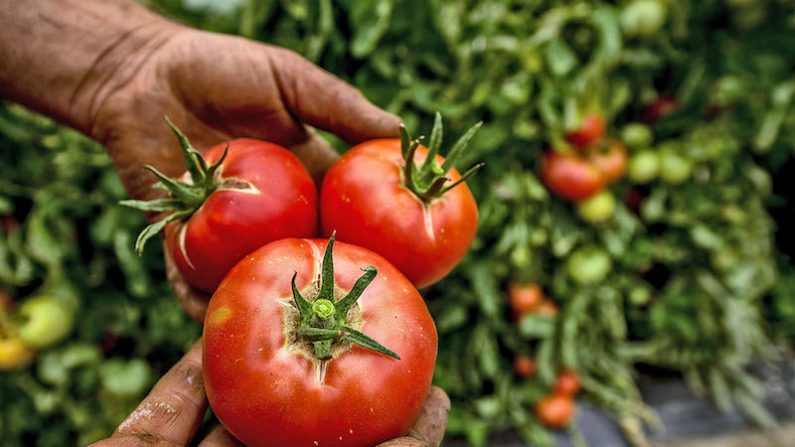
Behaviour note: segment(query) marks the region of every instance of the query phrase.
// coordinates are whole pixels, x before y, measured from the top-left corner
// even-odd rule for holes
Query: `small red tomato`
[[[626,149],[622,143],[614,139],[602,148],[595,150],[589,157],[590,162],[602,173],[607,183],[612,183],[618,181],[623,177],[627,167],[627,162],[628,158]]]
[[[526,355],[517,355],[513,361],[513,368],[516,375],[521,378],[526,378],[531,376],[535,374],[537,367],[535,361],[530,357]]]
[[[228,431],[249,447],[326,446],[369,447],[405,434],[418,416],[430,386],[437,353],[437,332],[425,303],[413,285],[383,257],[354,245],[314,239],[281,239],[248,255],[229,272],[211,299],[205,320],[203,343],[203,377],[210,406]]]
[[[570,201],[579,201],[592,196],[603,189],[607,183],[603,174],[592,164],[586,159],[577,155],[560,153],[552,150],[546,152],[541,169],[541,176],[547,186],[553,194]]]
[[[542,289],[536,284],[525,284],[511,283],[508,287],[508,294],[511,309],[515,318],[518,319],[525,315],[534,311],[540,306],[544,298]]]
[[[579,392],[580,386],[579,380],[576,374],[570,370],[563,370],[558,376],[554,388],[554,393],[566,396],[574,396]]]
[[[646,105],[642,112],[642,121],[648,124],[652,124],[669,115],[675,111],[678,106],[678,103],[675,98],[665,95],[661,95],[657,99]]]
[[[566,140],[573,145],[581,149],[589,146],[599,141],[604,136],[606,125],[604,118],[598,114],[593,113],[585,116],[578,128],[570,132],[566,136]]]
[[[536,314],[552,317],[556,316],[559,310],[557,304],[551,300],[545,299],[538,307],[536,310]]]
[[[557,394],[550,394],[538,401],[535,407],[535,414],[541,423],[550,428],[558,429],[567,427],[573,420],[576,410],[573,399],[569,396],[565,396]]]
[[[364,142],[348,150],[327,172],[321,191],[320,206],[321,227],[324,235],[329,237],[335,230],[339,240],[365,247],[385,257],[419,288],[427,287],[445,277],[464,256],[473,240],[477,229],[478,211],[474,197],[463,181],[480,166],[471,169],[462,176],[451,166],[452,159],[445,159],[438,155],[427,161],[429,154],[437,154],[441,138],[441,124],[438,120],[430,139],[430,149],[413,142],[404,130],[403,139],[380,139]],[[474,132],[474,126],[460,141],[467,142]]]
[[[168,216],[144,229],[135,245],[139,253],[147,240],[158,232],[165,222],[166,244],[179,270],[190,285],[209,293],[213,292],[226,273],[247,254],[267,243],[287,237],[314,237],[317,230],[317,194],[315,185],[301,162],[285,148],[271,143],[250,139],[235,139],[208,149],[203,156],[198,154],[183,135],[169,122],[180,141],[186,159],[190,165],[180,181],[166,178],[163,174],[155,172],[170,192],[169,198],[147,202],[125,201],[126,205],[146,211],[172,211]]]

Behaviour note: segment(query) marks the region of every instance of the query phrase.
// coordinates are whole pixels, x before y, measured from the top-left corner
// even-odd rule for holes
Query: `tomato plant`
[[[592,113],[585,116],[577,128],[566,134],[566,140],[573,145],[581,149],[586,148],[596,143],[604,136],[606,125],[604,118],[600,114]]]
[[[550,428],[560,429],[566,427],[572,422],[576,410],[574,402],[571,397],[557,394],[546,395],[536,403],[535,410],[535,414],[541,423]]]
[[[566,396],[574,396],[580,391],[580,384],[579,379],[576,373],[570,370],[564,370],[557,377],[554,387],[554,393]]]
[[[607,183],[612,183],[618,181],[623,177],[627,164],[627,151],[623,144],[617,140],[611,140],[601,147],[595,149],[589,156],[589,160],[604,177]]]
[[[544,299],[543,292],[538,284],[530,284],[510,283],[508,287],[508,294],[510,306],[512,310],[513,316],[517,319],[537,309],[542,303]]]
[[[605,187],[606,180],[603,174],[585,158],[577,155],[560,153],[550,149],[545,155],[541,168],[541,176],[549,189],[556,195],[566,200],[577,201],[585,199],[594,195]]]
[[[348,150],[327,172],[321,189],[320,213],[323,235],[328,236],[336,231],[340,240],[364,247],[381,254],[401,271],[420,289],[438,281],[448,274],[465,254],[474,238],[477,227],[478,215],[475,200],[465,181],[483,165],[477,165],[460,176],[452,164],[466,146],[479,126],[474,126],[453,146],[446,159],[438,155],[442,139],[442,118],[438,113],[427,148],[414,141],[402,127],[402,139],[380,139],[364,142]]]
[[[167,216],[145,228],[136,242],[136,250],[140,253],[146,241],[165,227],[166,244],[178,268],[189,284],[206,292],[212,292],[227,272],[248,253],[272,241],[288,237],[313,237],[317,229],[317,194],[312,180],[298,158],[283,147],[267,142],[250,139],[235,139],[208,149],[203,156],[193,148],[187,138],[169,121],[169,125],[178,137],[188,170],[180,180],[170,179],[151,166],[149,168],[170,192],[169,198],[150,201],[123,201],[125,205],[145,211],[170,212]]]
[[[536,373],[537,367],[534,359],[527,355],[521,354],[523,355],[515,355],[513,362],[513,368],[516,375],[521,378],[528,378]]]
[[[437,337],[434,324],[422,298],[412,284],[383,257],[357,246],[333,241],[327,240],[284,239],[265,246],[249,255],[230,271],[211,299],[205,321],[203,371],[209,402],[217,416],[233,435],[249,446],[339,445],[368,447],[406,433],[418,415],[430,386],[437,350]]]

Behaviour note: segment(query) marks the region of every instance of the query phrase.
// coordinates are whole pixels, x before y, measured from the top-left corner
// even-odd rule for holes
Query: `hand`
[[[184,172],[185,167],[176,139],[165,124],[164,116],[168,115],[200,149],[236,137],[247,136],[272,141],[292,149],[318,181],[337,156],[325,140],[316,134],[311,125],[331,132],[350,143],[381,137],[398,136],[399,119],[372,105],[357,90],[290,51],[240,38],[198,31],[163,21],[146,29],[146,39],[137,46],[145,49],[115,60],[116,71],[109,74],[104,62],[99,62],[95,70],[120,81],[108,81],[93,90],[90,110],[89,133],[107,147],[124,184],[131,196],[137,199],[150,199],[159,192],[150,188],[155,178],[142,167],[150,163],[168,175],[176,176]],[[206,309],[208,297],[185,283],[166,254],[168,278],[179,300],[194,319],[202,320]],[[131,73],[127,66],[136,67]],[[89,75],[89,83],[96,84]]]
[[[201,339],[154,387],[150,393],[120,425],[110,438],[95,443],[90,447],[125,447],[149,445],[156,446],[185,446],[191,444],[204,416],[207,402],[202,380],[201,365]],[[430,391],[418,420],[407,436],[381,443],[378,447],[437,447],[443,438],[450,406],[450,401],[441,389],[433,387]],[[229,447],[242,445],[219,424],[198,445],[202,447]]]

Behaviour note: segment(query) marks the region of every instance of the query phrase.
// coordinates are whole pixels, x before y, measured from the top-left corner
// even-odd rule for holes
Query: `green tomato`
[[[577,203],[576,207],[576,211],[579,217],[585,221],[591,223],[598,223],[606,221],[613,215],[616,205],[616,200],[614,195],[608,190],[604,190],[589,198]]]
[[[626,145],[632,148],[637,148],[648,147],[652,141],[652,133],[649,127],[641,123],[629,123],[622,128],[621,133],[621,139]]]
[[[74,313],[55,298],[49,295],[41,295],[27,300],[20,308],[18,315],[24,319],[18,330],[19,338],[28,346],[38,349],[49,347],[63,340],[71,331],[74,325]]]
[[[570,256],[567,261],[567,271],[570,277],[577,283],[582,285],[597,283],[603,281],[612,270],[612,261],[607,252],[596,247],[587,247],[577,251]]]
[[[691,161],[671,150],[665,150],[660,155],[660,175],[663,181],[670,184],[679,184],[684,182],[689,179],[693,169],[693,165]]]
[[[659,0],[635,0],[628,4],[623,10],[621,14],[621,22],[622,28],[627,36],[647,37],[655,35],[662,27],[665,23],[667,14],[667,9],[665,4]]]
[[[658,154],[652,149],[644,149],[633,154],[630,159],[627,173],[627,177],[634,183],[641,184],[645,184],[651,182],[658,176],[660,168],[660,160]]]
[[[629,293],[629,299],[630,303],[636,306],[643,306],[649,303],[651,299],[652,295],[650,290],[646,287],[640,286],[636,286],[631,289]]]

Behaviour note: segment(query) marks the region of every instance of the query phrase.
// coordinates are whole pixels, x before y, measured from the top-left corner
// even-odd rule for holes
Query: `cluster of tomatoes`
[[[580,388],[579,380],[575,372],[565,369],[559,372],[555,382],[548,393],[543,396],[536,402],[534,412],[539,421],[549,428],[559,429],[569,426],[574,418],[576,409],[574,399]],[[541,287],[537,284],[527,284],[511,283],[508,287],[509,303],[515,322],[529,315],[543,315],[553,318],[558,313],[558,308],[554,301],[546,297]],[[527,354],[517,354],[513,361],[513,369],[516,376],[522,379],[529,379],[536,374],[536,363],[533,357]]]
[[[367,447],[406,434],[420,412],[431,382],[437,351],[437,333],[429,311],[417,289],[437,282],[450,272],[466,252],[475,235],[478,217],[475,200],[464,182],[479,166],[460,175],[453,167],[454,160],[475,133],[476,125],[458,141],[446,159],[438,155],[442,139],[441,118],[438,114],[427,148],[401,128],[402,138],[370,140],[351,148],[327,171],[320,193],[300,161],[286,149],[268,142],[246,139],[232,140],[200,154],[169,120],[169,124],[179,139],[188,169],[181,179],[171,179],[150,167],[170,194],[165,199],[124,202],[130,207],[167,214],[144,230],[136,243],[139,251],[147,239],[164,229],[166,247],[185,280],[196,288],[212,294],[205,317],[203,371],[208,400],[219,419],[235,437],[250,446],[334,445]]]

